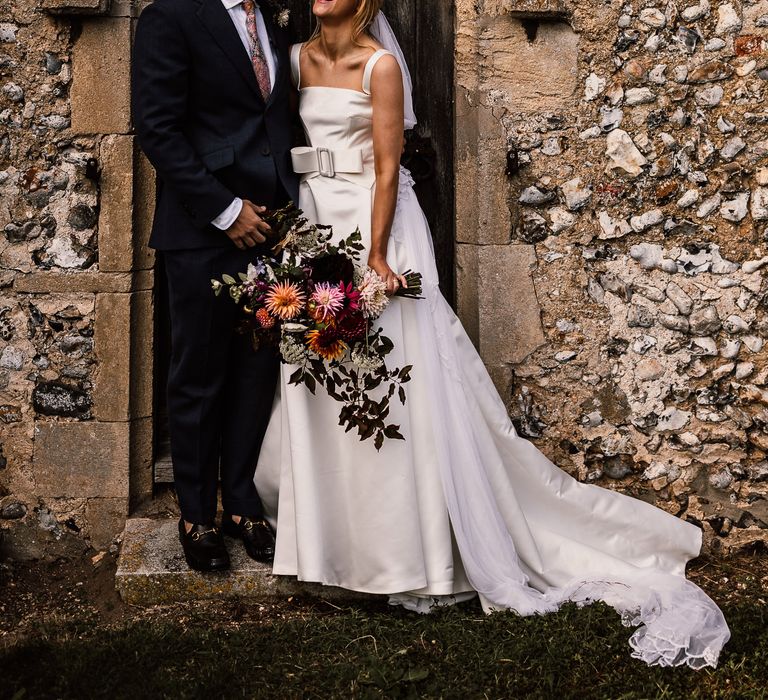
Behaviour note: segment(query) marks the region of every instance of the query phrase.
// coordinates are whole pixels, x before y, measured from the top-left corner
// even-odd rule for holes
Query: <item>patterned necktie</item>
[[[261,93],[265,101],[269,97],[271,90],[271,85],[268,64],[258,35],[255,12],[255,4],[253,0],[243,0],[243,7],[246,13],[246,25],[251,47],[251,60],[253,67]]]

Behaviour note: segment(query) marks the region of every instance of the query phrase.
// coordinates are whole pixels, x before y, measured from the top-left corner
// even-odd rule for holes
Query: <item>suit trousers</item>
[[[222,487],[222,503],[225,511],[258,519],[263,518],[263,508],[253,480],[260,449],[269,420],[279,372],[279,356],[276,348],[268,346],[254,351],[250,334],[236,332],[243,313],[224,292],[218,298],[212,291],[211,280],[227,273],[235,277],[265,254],[263,246],[243,251],[233,245],[222,248],[164,251],[160,255],[167,277],[171,330],[171,356],[167,389],[169,425],[175,485],[182,515],[190,523],[212,523],[216,514],[219,470]]]

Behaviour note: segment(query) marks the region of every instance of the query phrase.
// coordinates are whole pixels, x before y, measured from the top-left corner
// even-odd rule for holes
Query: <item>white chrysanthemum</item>
[[[308,352],[304,344],[300,342],[292,335],[284,334],[281,340],[279,348],[281,356],[286,363],[291,364],[303,364],[307,357]]]
[[[389,299],[386,294],[386,284],[382,278],[372,269],[368,268],[364,274],[361,282],[359,286],[360,298],[360,307],[364,315],[370,319],[378,318],[383,312],[389,304]]]
[[[292,251],[299,254],[307,254],[314,253],[318,246],[319,242],[319,236],[316,230],[306,231],[299,231],[295,228],[291,228],[285,235],[281,241],[282,246],[285,250]]]
[[[310,253],[314,251],[318,244],[319,238],[316,231],[312,231],[296,237],[296,247],[300,253]]]
[[[355,264],[354,266],[353,279],[353,283],[355,288],[359,288],[363,281],[366,273],[370,268],[366,266]]]
[[[367,371],[375,371],[384,365],[384,360],[380,357],[376,355],[370,355],[365,352],[365,349],[356,349],[351,354],[352,361],[360,368]]]

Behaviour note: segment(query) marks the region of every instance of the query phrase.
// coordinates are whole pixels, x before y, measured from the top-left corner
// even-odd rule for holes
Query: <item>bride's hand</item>
[[[405,277],[394,272],[390,267],[384,258],[369,256],[368,262],[368,266],[376,272],[384,281],[386,285],[386,292],[388,296],[394,295],[400,286],[407,288],[407,282]]]

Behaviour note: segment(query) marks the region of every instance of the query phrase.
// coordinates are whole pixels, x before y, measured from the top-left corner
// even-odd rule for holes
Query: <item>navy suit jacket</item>
[[[221,0],[157,0],[141,13],[136,29],[132,73],[132,107],[138,142],[158,174],[157,206],[149,246],[162,251],[232,246],[229,237],[210,223],[228,207],[236,196],[270,207],[283,203],[278,200],[283,190],[298,203],[298,179],[293,171],[290,156],[293,136],[288,32],[276,25],[270,7],[264,7],[263,15],[277,59],[275,86],[266,102],[262,97],[250,60],[234,25]]]

